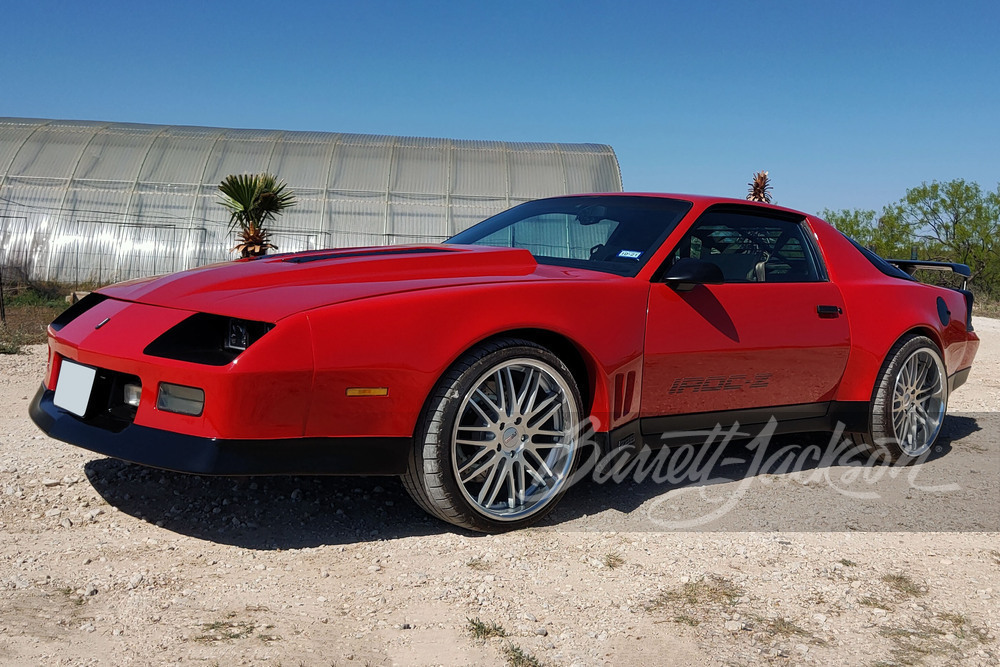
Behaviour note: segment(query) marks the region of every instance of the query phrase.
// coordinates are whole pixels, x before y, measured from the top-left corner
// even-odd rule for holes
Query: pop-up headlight
[[[164,333],[146,347],[144,353],[148,355],[207,365],[222,366],[230,363],[273,328],[274,324],[200,313],[187,318]]]
[[[225,347],[232,350],[243,351],[249,346],[251,339],[248,323],[246,321],[235,319],[230,319],[228,325],[228,334]]]

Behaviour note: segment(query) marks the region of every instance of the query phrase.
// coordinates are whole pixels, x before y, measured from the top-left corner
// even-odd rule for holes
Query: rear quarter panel
[[[882,274],[837,231],[825,222],[810,217],[809,222],[815,232],[831,278],[841,289],[850,326],[852,349],[836,400],[847,401],[870,401],[882,363],[895,342],[909,333],[924,335],[932,339],[940,348],[949,375],[969,366],[978,347],[978,339],[974,333],[967,331],[965,298],[956,291],[899,279]],[[937,301],[939,297],[944,299],[951,314],[950,323],[943,324],[938,314]]]

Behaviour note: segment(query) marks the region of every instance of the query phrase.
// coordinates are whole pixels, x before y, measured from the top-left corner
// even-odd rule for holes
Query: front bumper
[[[29,412],[35,424],[49,436],[104,455],[143,465],[179,472],[211,475],[398,475],[405,472],[412,445],[411,438],[299,438],[262,440],[205,438],[131,424],[116,432],[87,422],[55,406],[53,402],[54,392],[41,385],[31,404]]]

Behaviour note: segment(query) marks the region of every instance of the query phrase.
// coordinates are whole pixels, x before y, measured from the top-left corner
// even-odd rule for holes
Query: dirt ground
[[[979,318],[976,325],[983,342],[970,381],[953,395],[942,441],[928,461],[906,469],[865,467],[854,460],[809,458],[809,446],[827,443],[829,435],[777,438],[763,449],[731,444],[705,474],[687,479],[629,479],[577,485],[542,526],[496,537],[461,532],[421,514],[394,478],[208,478],[161,472],[101,457],[45,437],[30,422],[26,410],[45,370],[44,347],[32,346],[26,355],[0,355],[0,665],[578,665],[829,664],[840,665],[1000,665],[1000,452],[1000,321]]]

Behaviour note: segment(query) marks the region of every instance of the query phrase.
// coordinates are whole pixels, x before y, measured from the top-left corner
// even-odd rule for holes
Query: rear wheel
[[[923,336],[911,336],[896,343],[890,351],[879,375],[870,408],[870,432],[856,435],[856,440],[875,455],[893,461],[910,461],[925,455],[937,440],[946,414],[948,395],[947,377],[944,364],[937,346],[930,339]]]
[[[568,488],[578,454],[577,432],[581,413],[581,401],[576,382],[566,365],[548,350],[527,340],[504,339],[480,346],[464,356],[444,375],[430,398],[418,428],[408,469],[403,478],[404,487],[427,512],[456,525],[483,532],[496,532],[527,526],[549,513]]]

